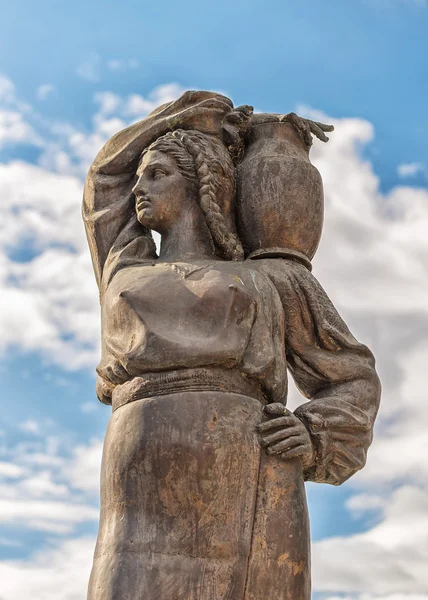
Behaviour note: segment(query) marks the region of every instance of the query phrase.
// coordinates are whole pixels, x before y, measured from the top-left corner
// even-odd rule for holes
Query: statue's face
[[[162,152],[153,150],[147,152],[144,156],[137,171],[138,180],[133,189],[136,199],[136,207],[137,217],[140,223],[162,234],[168,232],[173,224],[178,221],[182,212],[190,209],[190,204],[195,202],[195,190],[191,183],[182,175],[178,166],[173,158]]]

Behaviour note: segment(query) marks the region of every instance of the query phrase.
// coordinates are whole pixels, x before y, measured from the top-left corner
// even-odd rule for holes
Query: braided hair
[[[233,215],[233,201],[235,193],[235,171],[231,157],[222,142],[213,137],[194,130],[175,130],[164,135],[156,140],[144,151],[143,155],[150,150],[156,150],[168,154],[175,160],[183,177],[195,185],[199,195],[199,203],[217,251],[222,258],[229,260],[243,260],[244,252],[240,241],[235,231]]]

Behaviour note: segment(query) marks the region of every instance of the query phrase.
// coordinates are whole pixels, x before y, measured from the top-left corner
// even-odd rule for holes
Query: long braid
[[[237,235],[229,229],[216,198],[219,191],[217,183],[211,167],[217,167],[217,172],[221,166],[219,160],[214,160],[206,154],[205,150],[202,144],[203,138],[201,139],[199,132],[193,132],[190,134],[183,130],[177,130],[169,134],[181,141],[189,153],[194,159],[196,172],[199,184],[199,189],[200,205],[204,215],[215,244],[219,250],[224,252],[225,258],[236,260],[243,260],[244,256],[243,248]]]

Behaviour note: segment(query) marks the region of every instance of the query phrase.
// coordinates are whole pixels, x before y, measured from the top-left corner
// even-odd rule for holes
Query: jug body
[[[316,251],[322,233],[324,203],[322,179],[318,171],[310,162],[308,149],[296,130],[291,124],[279,120],[256,124],[248,135],[245,154],[237,170],[237,190],[236,205],[238,230],[247,256],[251,257],[264,256],[293,256],[303,262],[310,262]]]

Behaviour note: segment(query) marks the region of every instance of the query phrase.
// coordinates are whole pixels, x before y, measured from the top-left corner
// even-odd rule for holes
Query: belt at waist
[[[263,394],[259,383],[236,370],[232,370],[216,367],[211,368],[191,368],[160,372],[153,372],[144,374],[116,387],[112,395],[112,411],[127,403],[146,398],[177,393],[200,391],[217,391],[245,395],[256,399],[265,405],[267,401]]]

